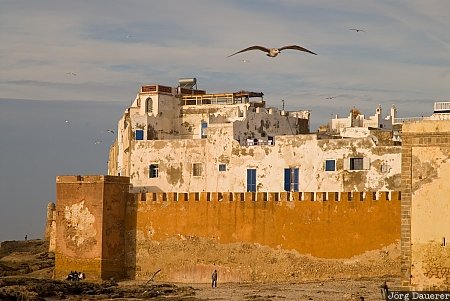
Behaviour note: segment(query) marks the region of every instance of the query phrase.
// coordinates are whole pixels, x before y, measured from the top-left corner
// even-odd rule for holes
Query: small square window
[[[143,140],[144,135],[144,131],[142,130],[135,130],[135,140]]]
[[[159,174],[159,168],[158,164],[151,164],[149,167],[149,177],[152,178],[158,178]]]
[[[220,172],[224,172],[228,169],[227,168],[226,164],[219,164],[218,168]]]
[[[390,166],[386,164],[382,164],[381,167],[381,172],[383,173],[387,173],[389,172],[391,168]]]
[[[363,158],[350,158],[350,170],[363,170]]]
[[[334,165],[336,165],[335,160],[326,160],[325,163],[325,171],[334,171],[336,170],[336,166]]]
[[[202,164],[200,163],[194,163],[193,166],[193,176],[201,176],[202,174]]]

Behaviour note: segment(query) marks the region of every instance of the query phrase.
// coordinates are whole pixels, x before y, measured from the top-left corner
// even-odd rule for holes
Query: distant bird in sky
[[[353,28],[352,28],[348,30],[352,30],[358,32],[365,32],[365,30]]]
[[[64,121],[67,126],[70,122],[69,120],[68,120],[66,120]]]
[[[248,63],[251,61],[244,59],[240,60],[244,63]]]
[[[230,55],[227,57],[230,57],[243,52],[253,50],[259,50],[267,53],[266,55],[270,57],[276,57],[281,51],[286,49],[297,50],[307,52],[312,54],[317,55],[317,54],[307,49],[297,45],[284,46],[280,48],[267,48],[262,46],[254,45],[256,46],[251,46]]]
[[[114,134],[114,131],[110,129],[106,130],[106,132]]]
[[[66,74],[68,75],[77,76],[77,74],[73,72],[67,72]]]
[[[93,142],[95,143],[93,144],[99,144],[103,141],[99,140],[97,140]]]
[[[337,97],[335,96],[330,96],[328,97],[325,98],[330,100],[333,99],[334,99]]]

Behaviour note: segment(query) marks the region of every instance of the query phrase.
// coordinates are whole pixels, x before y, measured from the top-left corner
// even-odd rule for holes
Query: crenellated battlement
[[[137,193],[129,197],[127,220],[133,221],[131,229],[143,234],[138,244],[144,246],[153,241],[165,241],[168,237],[191,236],[213,238],[224,244],[242,242],[257,243],[275,248],[294,249],[301,253],[324,258],[347,258],[394,243],[399,239],[400,200],[402,194],[398,191],[334,192],[187,192],[183,193],[169,192]]]
[[[401,191],[367,191],[365,192],[186,192],[182,193],[172,192],[162,192],[140,193],[134,194],[135,200],[142,201],[150,201],[157,202],[172,201],[176,202],[191,201],[225,202],[238,201],[271,202],[294,202],[311,201],[324,202],[328,201],[341,202],[364,201],[366,202],[377,201],[401,201]]]

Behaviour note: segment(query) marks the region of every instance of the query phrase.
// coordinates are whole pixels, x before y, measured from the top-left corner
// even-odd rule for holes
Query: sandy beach
[[[238,300],[320,300],[324,301],[347,300],[381,300],[380,286],[385,280],[390,287],[395,287],[399,282],[399,278],[388,265],[383,265],[383,260],[376,256],[379,252],[366,254],[348,261],[326,261],[309,257],[307,265],[296,267],[302,270],[302,279],[293,276],[292,281],[282,281],[276,278],[277,273],[273,273],[273,281],[237,282],[224,283],[220,281],[220,274],[217,288],[212,288],[210,283],[171,283],[157,277],[151,282],[146,281],[130,280],[117,282],[113,280],[105,281],[69,281],[52,279],[54,264],[54,254],[47,251],[48,245],[45,241],[39,240],[30,241],[21,241],[3,242],[0,251],[0,300],[46,301],[61,300],[71,300],[75,301],[88,300]],[[391,247],[390,257],[399,255]],[[344,270],[349,275],[342,277]],[[325,273],[324,269],[328,269],[331,273]],[[342,269],[342,265],[347,265],[346,269]],[[290,270],[297,270],[293,265]],[[372,271],[367,270],[373,265]],[[367,269],[365,276],[363,268]],[[384,262],[388,262],[384,256]]]

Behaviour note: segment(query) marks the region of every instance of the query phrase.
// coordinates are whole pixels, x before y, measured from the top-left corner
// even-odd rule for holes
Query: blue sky
[[[247,90],[264,93],[268,106],[281,107],[282,98],[288,110],[310,109],[312,128],[324,123],[335,113],[346,117],[353,106],[366,114],[373,114],[377,105],[381,104],[386,115],[392,104],[396,104],[400,118],[431,115],[434,101],[450,101],[450,0],[395,1],[373,0],[287,0],[205,1],[99,0],[38,0],[0,0],[0,206],[0,240],[21,239],[26,231],[31,236],[38,237],[42,234],[46,203],[54,198],[54,176],[61,174],[105,174],[109,142],[102,131],[115,126],[121,114],[136,94],[140,85],[153,83],[176,86],[179,78],[197,77],[198,88],[213,93]],[[296,44],[317,52],[318,56],[286,49],[274,60],[258,51],[251,51],[228,58],[229,54],[252,45],[278,47]],[[92,144],[95,139],[103,140],[101,144]],[[69,128],[62,122],[71,119]],[[350,28],[364,29],[356,33]],[[59,158],[59,164],[52,163]]]

